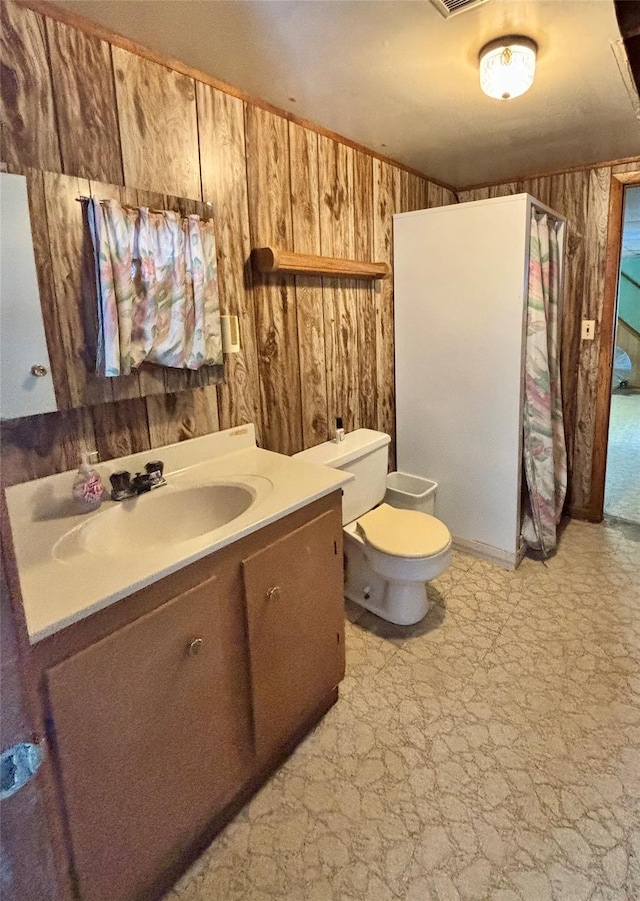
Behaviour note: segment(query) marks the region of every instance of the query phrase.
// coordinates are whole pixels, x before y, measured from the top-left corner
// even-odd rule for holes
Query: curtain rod
[[[96,198],[81,195],[76,198],[76,202],[88,202]],[[132,210],[136,210],[140,208],[132,205],[122,203],[117,201],[123,209]],[[196,201],[199,203],[204,203],[204,206],[213,207],[213,203],[209,201]],[[155,213],[161,213],[170,211],[172,210],[165,210],[151,209],[150,207],[150,212]],[[102,200],[96,201],[101,204],[108,202],[107,198]],[[109,198],[113,200],[114,198]],[[174,210],[173,212],[178,212]]]

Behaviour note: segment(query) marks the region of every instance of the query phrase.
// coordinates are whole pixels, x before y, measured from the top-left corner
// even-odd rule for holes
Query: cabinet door
[[[7,419],[54,411],[57,407],[45,334],[37,279],[30,221],[26,177],[0,172],[0,337],[0,379],[2,386],[0,401],[0,418]]]
[[[342,531],[340,509],[336,507],[243,561],[249,641],[255,741],[258,757],[265,758],[277,752],[338,684],[344,675],[344,617]]]
[[[152,883],[235,794],[247,777],[251,745],[251,722],[246,671],[245,624],[239,587],[234,597],[219,597],[214,577],[49,670],[48,685],[74,861],[81,897],[93,901],[128,901],[145,895]],[[201,638],[201,646],[191,644]]]

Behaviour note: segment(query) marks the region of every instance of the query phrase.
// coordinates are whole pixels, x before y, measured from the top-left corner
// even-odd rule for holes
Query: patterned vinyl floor
[[[526,559],[515,573],[458,553],[450,570],[430,586],[431,608],[424,622],[408,630],[394,627],[350,605],[347,611],[348,673],[336,706],[167,896],[166,901],[584,901],[638,901],[640,897],[640,526],[568,523],[557,555],[546,564]]]
[[[609,516],[640,523],[640,390],[612,394],[605,493],[605,514]]]

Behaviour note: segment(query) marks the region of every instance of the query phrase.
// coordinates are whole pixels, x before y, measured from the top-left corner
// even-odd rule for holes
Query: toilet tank
[[[390,439],[388,434],[368,429],[359,429],[345,435],[342,442],[329,441],[293,455],[308,462],[321,464],[352,473],[356,478],[343,486],[343,524],[350,523],[381,502],[385,496],[388,465],[388,450]]]

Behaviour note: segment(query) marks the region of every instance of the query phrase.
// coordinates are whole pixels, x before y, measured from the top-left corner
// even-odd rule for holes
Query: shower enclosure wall
[[[531,208],[556,220],[562,268],[565,220],[528,194],[518,195],[394,215],[394,286],[397,468],[439,482],[435,514],[448,525],[457,547],[514,568],[521,558],[521,515],[524,373]]]

